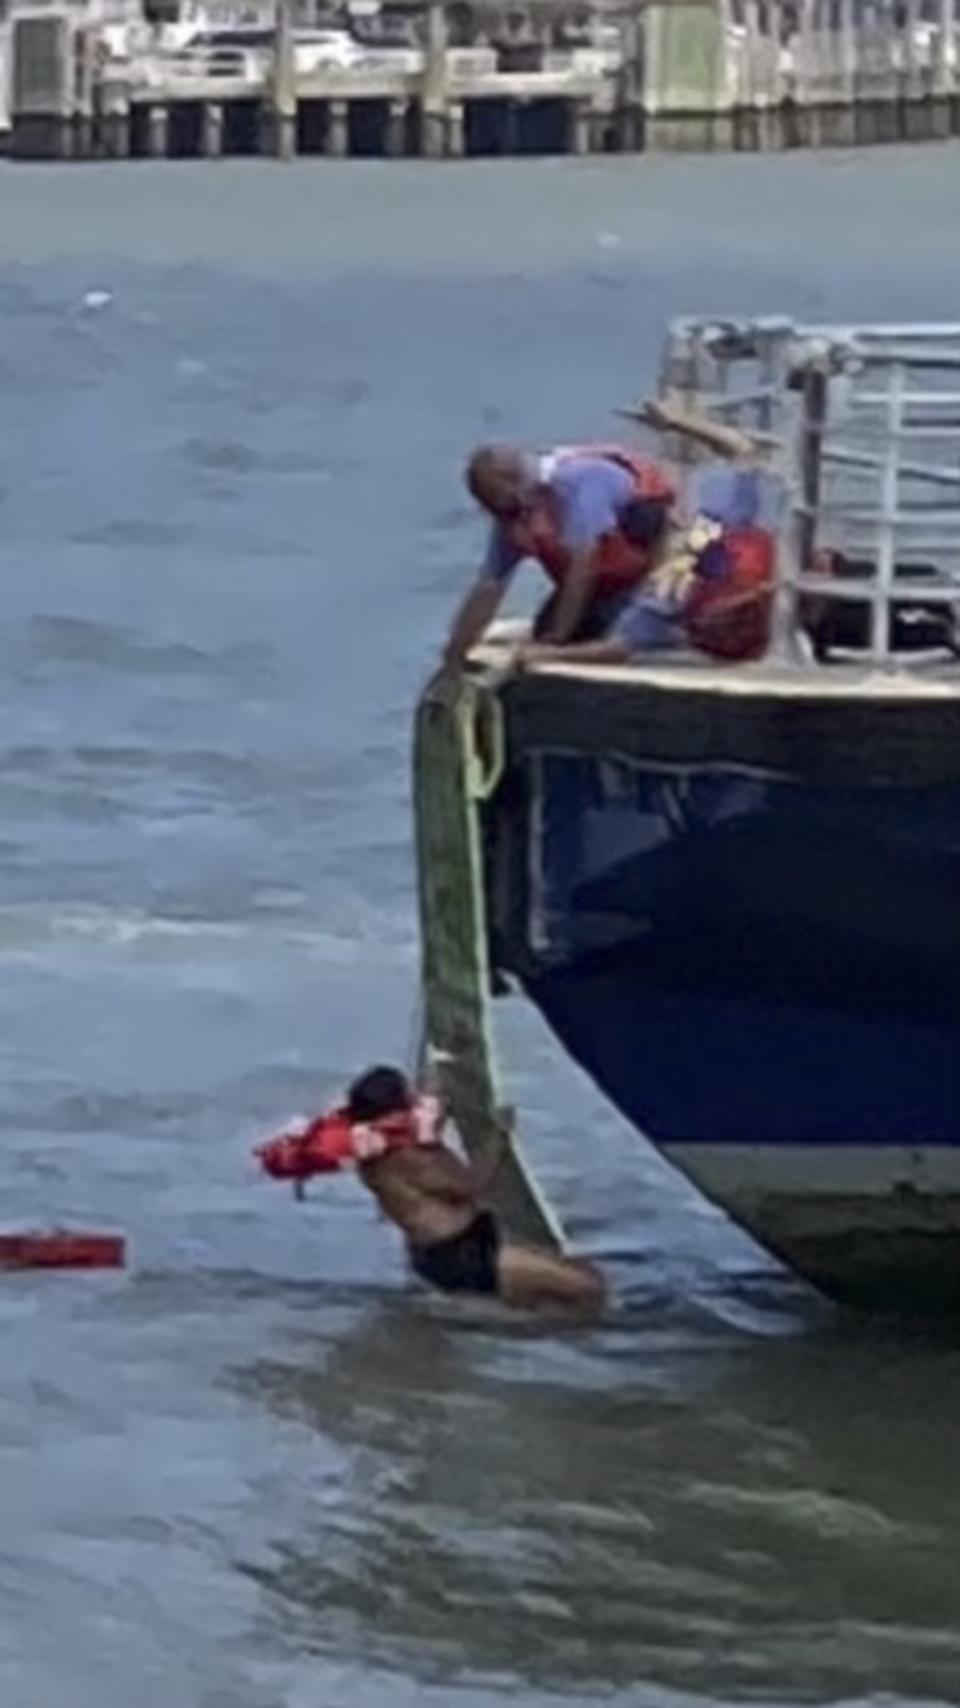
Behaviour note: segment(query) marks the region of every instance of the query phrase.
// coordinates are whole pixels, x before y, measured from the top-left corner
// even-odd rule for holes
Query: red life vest
[[[724,530],[722,539],[729,565],[728,573],[714,578],[698,579],[685,609],[683,619],[688,638],[700,650],[718,658],[742,661],[762,656],[768,646],[772,605],[775,563],[775,541],[770,533],[758,527]]]
[[[255,1153],[264,1171],[274,1179],[305,1180],[319,1174],[336,1172],[352,1164],[360,1165],[377,1160],[392,1151],[436,1144],[439,1140],[440,1111],[436,1099],[422,1096],[410,1109],[395,1112],[367,1123],[352,1123],[345,1108],[334,1109],[308,1121],[297,1123],[257,1148]]]
[[[562,539],[562,517],[556,497],[545,483],[533,505],[516,520],[502,524],[506,542],[524,556],[536,559],[556,585],[561,585],[570,568],[571,552]],[[632,542],[617,528],[601,536],[594,551],[595,589],[598,593],[619,592],[640,583],[651,566],[647,547]],[[560,449],[554,455],[555,462],[584,457],[607,461],[625,471],[632,478],[635,498],[673,501],[676,491],[661,465],[626,448],[607,444]]]

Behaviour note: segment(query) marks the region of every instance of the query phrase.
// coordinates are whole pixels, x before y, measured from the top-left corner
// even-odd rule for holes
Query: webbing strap
[[[416,710],[414,788],[422,949],[424,1052],[449,1058],[444,1081],[452,1116],[468,1155],[480,1163],[500,1144],[504,1120],[490,1016],[490,980],[483,863],[478,804],[495,790],[503,767],[502,710],[495,694],[473,679],[439,676],[429,683]],[[489,1194],[506,1230],[516,1238],[561,1248],[561,1226],[523,1163],[514,1134]]]

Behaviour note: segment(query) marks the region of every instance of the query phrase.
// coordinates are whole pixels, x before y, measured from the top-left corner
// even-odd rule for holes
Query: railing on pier
[[[960,324],[800,328],[772,321],[748,324],[680,323],[672,332],[663,377],[665,387],[680,392],[688,401],[752,432],[765,452],[778,502],[778,565],[773,649],[788,658],[808,656],[803,640],[811,607],[836,602],[870,611],[863,646],[855,648],[877,665],[917,666],[957,655],[949,624],[933,647],[895,639],[895,628],[912,614],[919,633],[929,612],[960,613]]]

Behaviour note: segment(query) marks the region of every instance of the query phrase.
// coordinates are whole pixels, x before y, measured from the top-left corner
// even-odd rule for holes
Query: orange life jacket
[[[392,1151],[436,1144],[439,1137],[440,1112],[436,1099],[426,1096],[417,1099],[411,1109],[398,1111],[366,1123],[352,1122],[345,1107],[328,1111],[313,1119],[295,1124],[257,1148],[255,1153],[264,1171],[274,1179],[305,1180],[319,1174],[335,1172],[351,1164],[361,1164],[377,1160]]]
[[[517,519],[503,524],[506,541],[523,556],[536,559],[556,585],[560,586],[569,570],[572,555],[562,538],[562,520],[557,499],[546,483],[532,506]],[[618,528],[605,533],[596,544],[594,559],[596,593],[610,593],[626,590],[642,581],[651,566],[648,548],[629,540]],[[632,478],[635,498],[673,500],[676,492],[663,466],[626,448],[613,445],[592,445],[563,448],[554,453],[555,462],[585,457],[608,461],[626,472]]]
[[[728,572],[715,578],[698,578],[683,614],[684,627],[690,642],[702,651],[719,658],[743,661],[761,656],[768,646],[773,596],[775,561],[775,540],[767,530],[756,527],[724,530],[722,541],[729,564]]]

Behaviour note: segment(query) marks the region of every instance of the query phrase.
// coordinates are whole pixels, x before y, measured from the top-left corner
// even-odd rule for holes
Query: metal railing
[[[955,652],[945,623],[943,645],[912,647],[893,637],[897,619],[911,611],[960,612],[960,324],[800,328],[785,322],[681,322],[671,331],[662,383],[698,408],[752,432],[776,490],[778,549],[772,650],[783,657],[802,657],[811,603],[838,602],[869,610],[865,645],[856,649],[877,665],[907,667]],[[689,463],[697,454],[680,445],[678,454]]]

